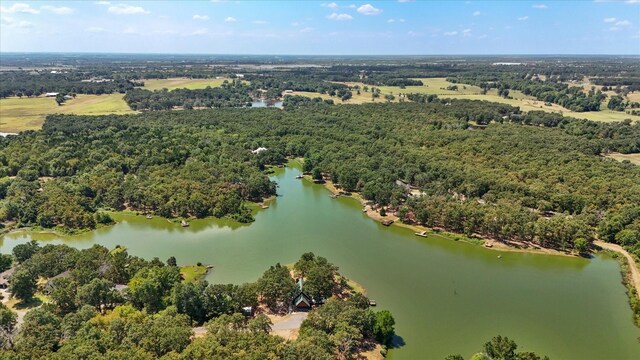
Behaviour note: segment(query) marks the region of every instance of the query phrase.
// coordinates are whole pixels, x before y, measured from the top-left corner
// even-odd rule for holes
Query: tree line
[[[60,271],[67,270],[68,276],[54,278],[49,302],[28,312],[21,327],[16,331],[16,314],[4,305],[0,306],[0,344],[6,359],[58,359],[81,358],[104,359],[151,359],[236,358],[239,352],[250,358],[279,359],[299,359],[303,358],[326,359],[349,358],[378,344],[390,346],[395,322],[389,311],[372,312],[366,297],[346,287],[346,280],[338,274],[338,267],[311,253],[304,254],[294,267],[295,274],[306,279],[304,290],[322,300],[302,324],[298,340],[290,341],[269,334],[272,323],[261,308],[266,305],[266,312],[283,313],[291,302],[297,286],[288,269],[278,264],[269,268],[256,282],[239,285],[211,284],[204,280],[184,282],[173,256],[164,263],[156,258],[149,261],[130,255],[121,246],[111,250],[99,245],[81,251],[64,245],[39,245],[34,241],[14,247],[12,256],[3,255],[16,263],[16,269],[10,279],[10,295],[27,303],[37,289],[36,282],[37,277],[51,278]],[[203,326],[207,333],[202,337],[193,338],[193,326]],[[127,284],[119,288],[114,284]]]

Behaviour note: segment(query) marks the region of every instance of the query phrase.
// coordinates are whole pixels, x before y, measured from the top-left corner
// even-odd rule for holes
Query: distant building
[[[45,97],[55,97],[60,93],[56,92],[47,92],[46,94],[45,92]]]
[[[256,149],[251,151],[252,154],[258,154],[262,152],[267,151],[268,149],[264,147],[259,147]]]
[[[244,78],[244,74],[236,74],[234,75],[238,78]]]

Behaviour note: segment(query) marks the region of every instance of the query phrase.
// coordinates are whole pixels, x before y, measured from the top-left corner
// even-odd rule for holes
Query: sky
[[[252,54],[345,55],[543,54],[640,54],[640,0],[538,1],[324,1],[107,1],[0,1],[0,52],[105,52],[130,53]]]

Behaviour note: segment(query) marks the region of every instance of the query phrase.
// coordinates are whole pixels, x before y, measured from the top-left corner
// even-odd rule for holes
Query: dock
[[[427,237],[427,231],[423,231],[421,232],[416,232],[415,235],[418,236],[423,237]]]

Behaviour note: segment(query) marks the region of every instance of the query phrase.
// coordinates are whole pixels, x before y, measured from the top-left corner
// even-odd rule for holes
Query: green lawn
[[[221,86],[225,80],[230,81],[232,79],[200,79],[178,78],[171,78],[167,79],[150,79],[144,80],[145,86],[142,88],[150,90],[159,90],[165,88],[171,90],[179,88],[196,89],[202,89],[208,86],[215,87]]]
[[[185,282],[195,282],[203,279],[207,275],[208,271],[207,267],[203,265],[197,266],[199,265],[192,265],[188,266],[180,266],[180,272]]]
[[[46,116],[52,114],[102,115],[109,114],[120,114],[133,113],[124,100],[122,94],[88,95],[79,94],[75,99],[68,100],[59,107],[53,98],[45,97],[18,98],[16,97],[0,99],[0,132],[17,132],[27,130],[35,130],[41,128]]]

